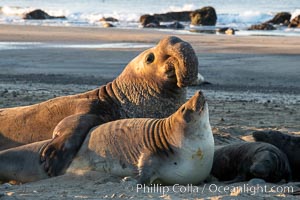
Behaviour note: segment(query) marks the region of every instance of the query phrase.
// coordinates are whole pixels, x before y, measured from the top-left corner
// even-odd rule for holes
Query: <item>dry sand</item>
[[[197,86],[188,88],[189,95],[193,94],[195,90],[202,89],[208,98],[210,110],[210,120],[216,137],[220,138],[223,143],[235,142],[243,138],[249,140],[253,130],[264,129],[272,129],[290,133],[300,134],[300,66],[300,38],[296,37],[207,35],[168,31],[91,28],[23,26],[0,25],[0,108],[32,104],[54,97],[82,92],[95,88],[115,78],[123,69],[129,61],[141,52],[145,48],[84,48],[80,45],[92,45],[107,43],[136,42],[153,45],[166,35],[175,35],[191,43],[195,50],[199,59],[199,71],[211,85]],[[105,198],[126,199],[146,199],[150,198],[177,199],[207,198],[240,199],[256,198],[261,199],[272,197],[276,199],[282,197],[294,198],[281,191],[283,186],[291,186],[296,189],[296,183],[263,184],[267,189],[259,189],[247,182],[227,185],[214,181],[195,187],[169,188],[169,192],[164,194],[160,191],[138,191],[133,180],[126,181],[93,172],[83,176],[66,175],[32,183],[12,186],[8,184],[0,185],[0,199],[101,199]],[[2,42],[38,42],[49,45],[42,48],[37,46],[25,49],[1,49]],[[236,191],[226,191],[226,185],[232,189],[238,186],[246,187]],[[79,45],[72,48],[62,48],[63,45]],[[218,186],[219,192],[213,192],[216,188],[214,184]]]

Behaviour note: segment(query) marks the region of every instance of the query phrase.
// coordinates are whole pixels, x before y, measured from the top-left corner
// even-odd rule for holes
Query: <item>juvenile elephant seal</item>
[[[167,184],[196,184],[204,180],[209,174],[213,163],[214,145],[213,137],[209,121],[208,106],[202,92],[196,92],[194,96],[183,105],[173,114],[170,117],[162,119],[140,118],[124,119],[106,123],[94,128],[87,136],[80,149],[67,171],[75,173],[79,170],[93,170],[105,172],[120,176],[138,176],[140,183],[149,184],[156,182]],[[44,141],[18,147],[0,152],[0,178],[6,180],[12,179],[23,182],[37,180],[49,177],[39,162],[39,150],[49,141]],[[20,166],[24,166],[21,171]]]
[[[270,130],[271,131],[259,131],[253,132],[253,136],[256,141],[259,141],[269,143],[275,146],[285,153],[289,161],[291,167],[293,179],[299,182],[300,178],[300,156],[299,158],[300,152],[300,137],[286,134],[283,133],[278,131],[274,131]]]
[[[281,152],[278,148],[270,144],[259,142],[245,142],[241,143],[230,144],[222,147],[217,148],[215,152],[213,166],[211,174],[221,181],[226,181],[229,183],[246,181],[255,178],[260,178],[266,181],[271,182],[278,182],[284,179],[288,182],[291,178],[291,172],[288,160],[285,154]]]
[[[176,37],[167,37],[163,39],[154,47],[145,51],[131,61],[120,75],[113,81],[97,89],[80,94],[55,98],[35,105],[12,108],[0,109],[0,150],[48,139],[55,137],[55,139],[45,147],[42,153],[42,161],[47,162],[46,168],[49,174],[56,175],[60,169],[61,159],[72,158],[77,151],[90,129],[95,126],[100,124],[118,119],[140,117],[166,117],[176,111],[178,107],[184,103],[186,99],[186,91],[185,87],[193,83],[197,79],[198,67],[198,60],[192,47],[187,43]],[[62,126],[63,128],[54,128],[59,124],[68,123],[68,126]]]

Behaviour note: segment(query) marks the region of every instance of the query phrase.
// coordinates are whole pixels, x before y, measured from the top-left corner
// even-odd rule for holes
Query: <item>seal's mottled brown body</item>
[[[124,118],[141,117],[166,117],[175,111],[181,104],[185,102],[186,96],[185,86],[193,83],[197,79],[198,65],[198,61],[194,51],[190,45],[176,37],[168,37],[161,40],[157,46],[143,52],[129,63],[121,74],[113,81],[97,89],[81,94],[56,98],[34,105],[21,107],[0,109],[0,149],[5,149],[43,140],[51,138],[54,136],[54,140],[45,147],[42,153],[42,162],[45,162],[45,167],[50,175],[57,175],[57,173],[61,160],[74,156],[89,130],[94,126],[111,121]],[[68,146],[65,145],[68,140]]]
[[[168,184],[196,184],[204,180],[209,174],[212,166],[214,150],[214,142],[211,129],[209,122],[208,107],[202,92],[197,92],[194,96],[169,117],[162,119],[142,118],[124,119],[106,123],[97,127],[90,131],[68,170],[73,173],[92,170],[109,173],[123,177],[126,176],[138,176],[140,183],[150,184],[157,181]],[[0,179],[5,180],[15,180],[23,182],[48,178],[39,161],[38,151],[49,141],[44,141],[15,148],[0,152]],[[21,171],[20,166],[24,166]]]

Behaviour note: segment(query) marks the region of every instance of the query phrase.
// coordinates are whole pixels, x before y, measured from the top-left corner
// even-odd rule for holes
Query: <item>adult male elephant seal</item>
[[[80,94],[56,98],[35,105],[12,108],[0,109],[0,149],[4,149],[47,139],[55,137],[53,141],[46,146],[41,154],[41,160],[46,163],[45,167],[50,175],[57,175],[61,168],[60,163],[65,163],[65,159],[71,160],[83,141],[86,135],[92,127],[107,122],[123,118],[144,117],[166,117],[175,111],[186,99],[186,91],[185,87],[193,83],[197,79],[198,67],[198,60],[192,47],[187,43],[176,37],[167,37],[163,39],[154,47],[145,51],[131,61],[120,75],[113,81],[97,89]],[[54,128],[59,124],[66,124],[63,128]]]
[[[149,184],[156,182],[167,184],[196,184],[204,180],[209,174],[213,163],[214,145],[214,141],[209,121],[208,106],[202,92],[196,92],[194,96],[183,105],[173,114],[170,117],[162,119],[140,118],[124,119],[106,123],[96,127],[88,134],[79,151],[67,171],[75,173],[79,170],[93,170],[105,172],[120,176],[138,176],[140,184]],[[5,150],[0,153],[0,179],[5,180],[15,180],[23,182],[39,180],[48,177],[39,161],[39,151],[49,140],[26,145],[12,149]]]
[[[288,158],[291,167],[293,179],[299,182],[300,178],[300,156],[299,158],[300,152],[300,137],[283,133],[278,131],[274,131],[270,130],[272,131],[259,131],[253,132],[253,136],[256,141],[259,141],[269,143],[276,146],[277,147],[282,151],[285,153]]]
[[[223,146],[216,149],[214,157],[214,162],[211,174],[221,181],[226,181],[229,183],[245,181],[249,180],[253,178],[260,178],[266,181],[271,182],[278,182],[284,179],[288,182],[291,178],[291,172],[288,160],[285,154],[281,152],[278,148],[270,144],[265,143],[261,142],[245,142],[241,143],[236,143]]]

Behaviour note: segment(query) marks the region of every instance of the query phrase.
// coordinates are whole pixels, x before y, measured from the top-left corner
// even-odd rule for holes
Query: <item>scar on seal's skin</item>
[[[203,157],[203,153],[201,149],[199,147],[196,153],[192,155],[192,159],[198,158],[202,159]]]

